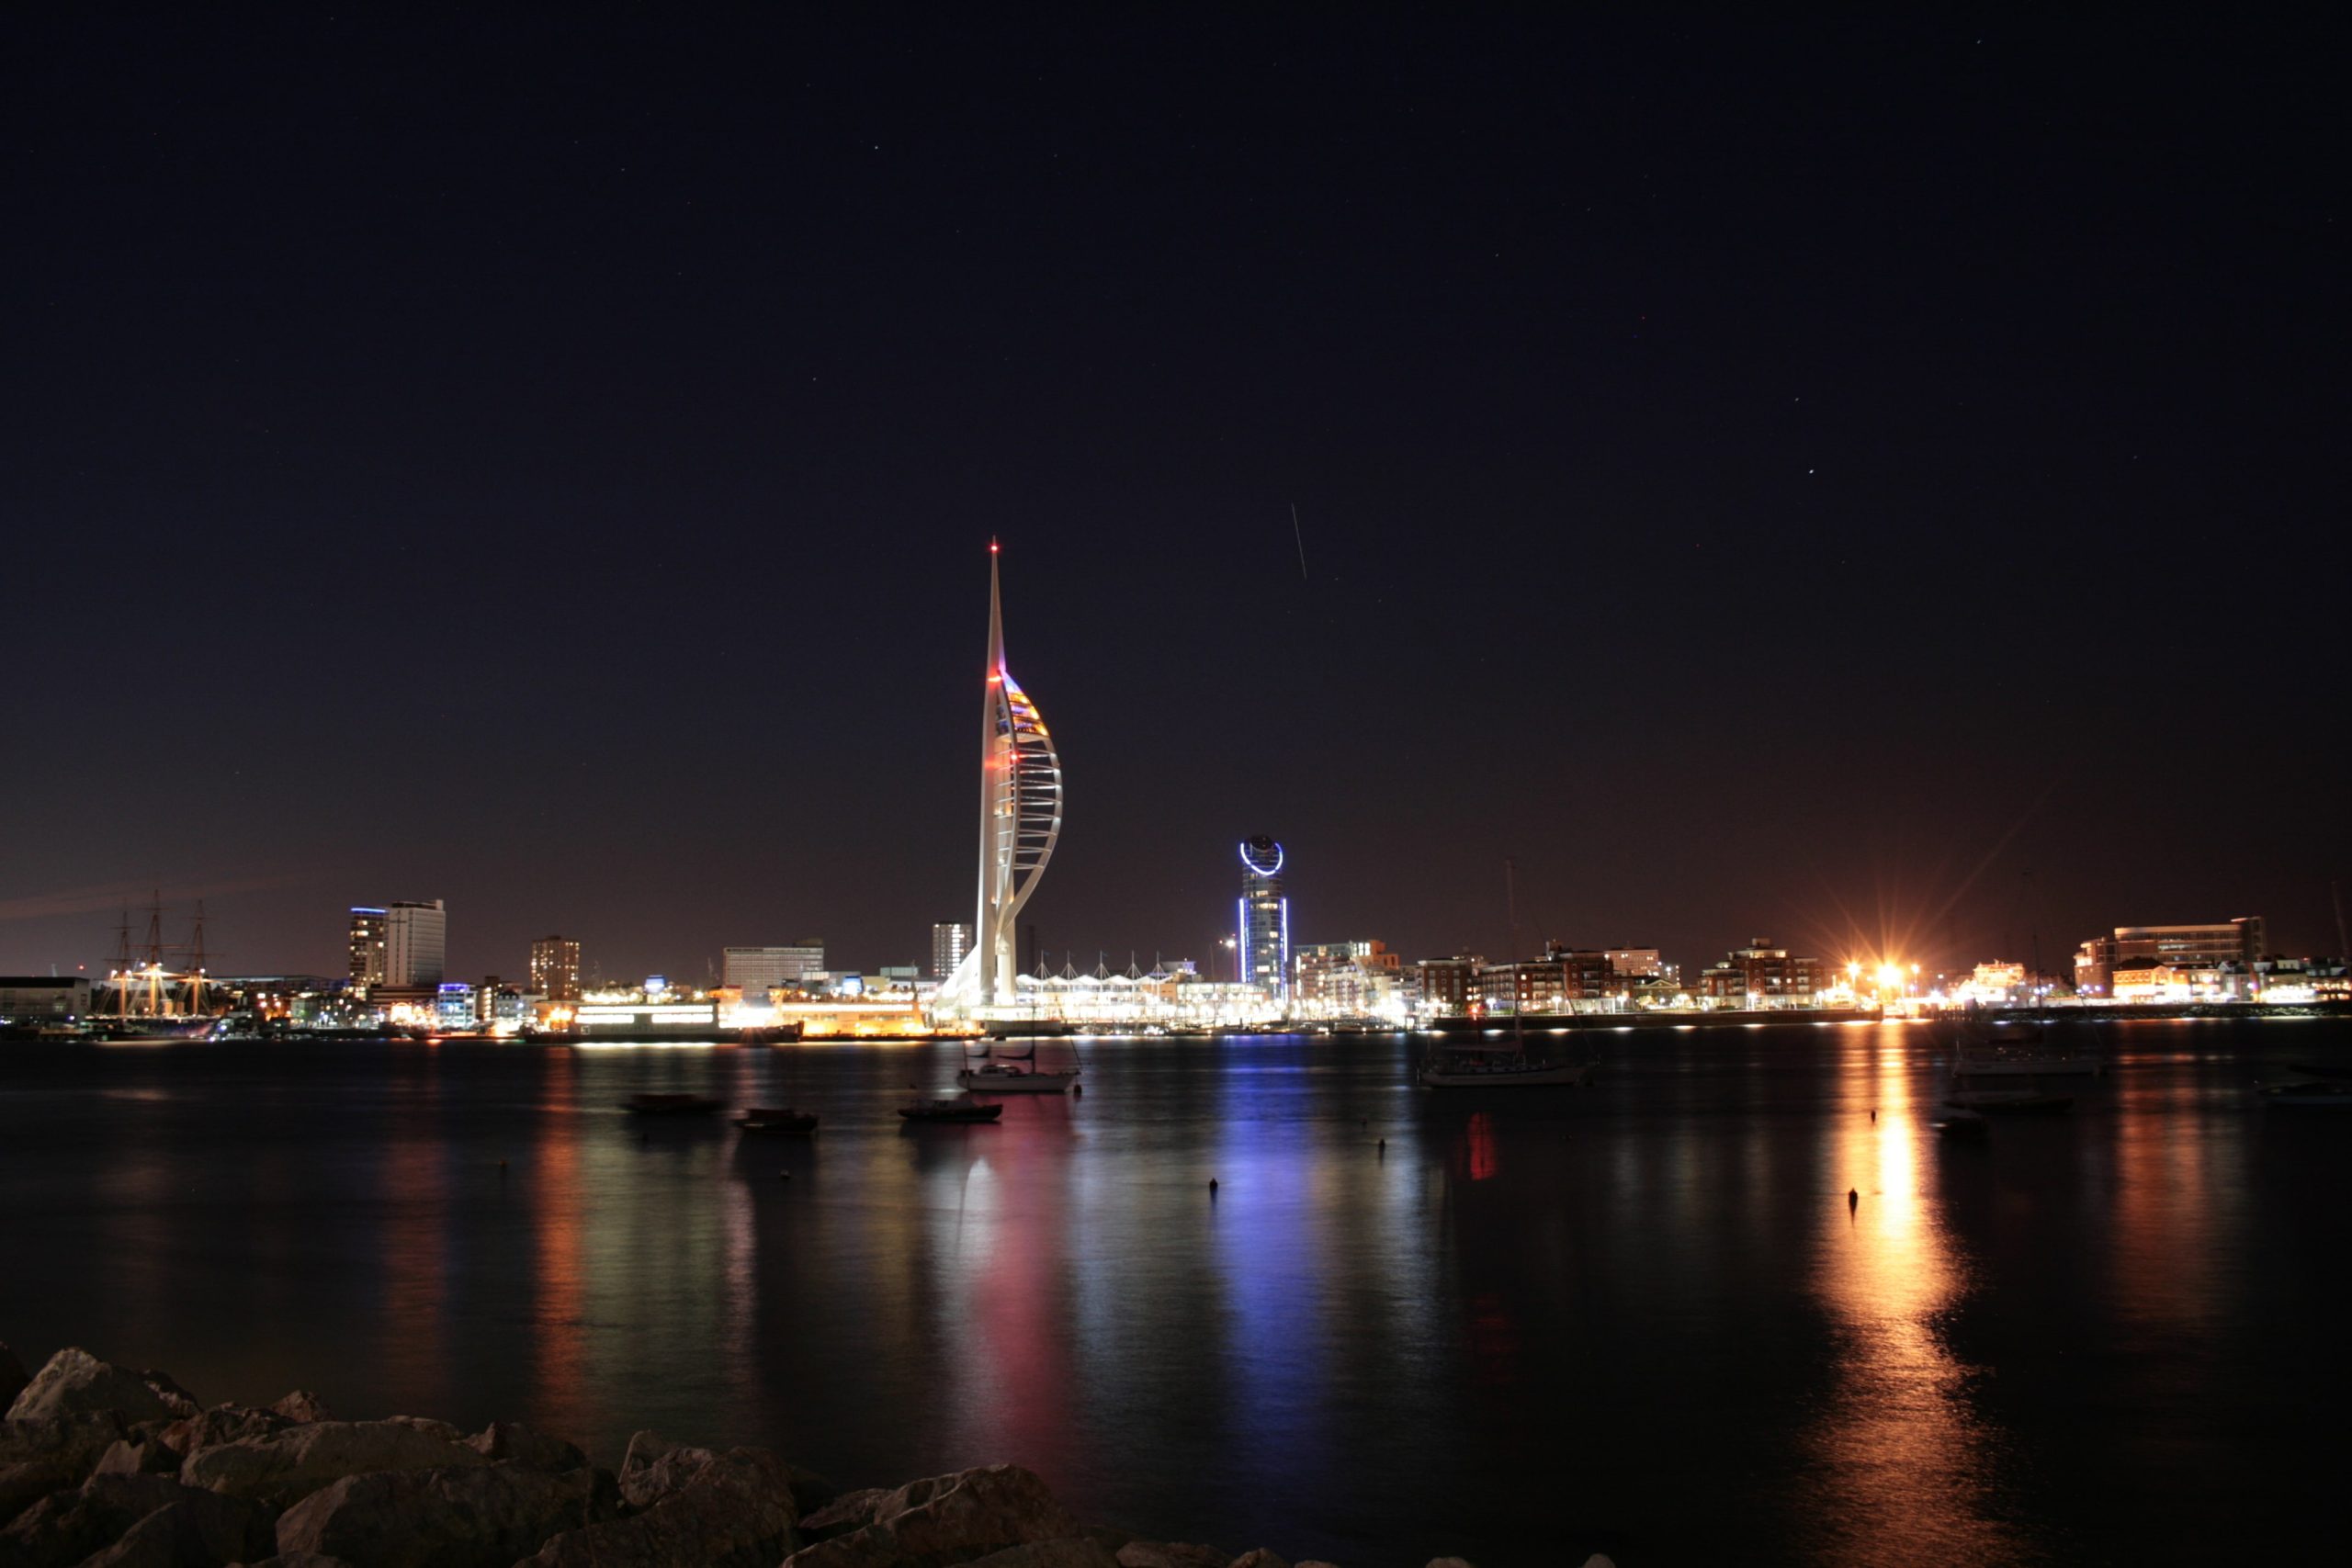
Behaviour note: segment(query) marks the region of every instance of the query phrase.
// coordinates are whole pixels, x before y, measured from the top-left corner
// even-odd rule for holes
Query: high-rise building
[[[380,908],[353,907],[349,911],[349,977],[352,987],[363,991],[386,982],[386,910]]]
[[[1015,1003],[1017,917],[1033,892],[1057,840],[1062,818],[1063,781],[1058,758],[1036,706],[1009,672],[1003,648],[997,544],[990,542],[990,601],[984,689],[978,905],[971,949],[942,987],[942,1003],[961,1009],[1010,1008]]]
[[[1287,905],[1282,875],[1285,857],[1281,845],[1269,836],[1261,835],[1243,840],[1238,849],[1245,873],[1238,909],[1237,937],[1241,982],[1261,987],[1271,998],[1286,1002],[1290,987],[1290,956]]]
[[[577,1001],[581,996],[581,944],[577,940],[553,935],[533,942],[529,963],[529,986],[532,992],[548,1001]]]
[[[951,976],[972,948],[974,928],[968,921],[934,922],[932,931],[932,953],[930,974],[933,978],[944,980]]]
[[[384,910],[385,940],[384,983],[393,987],[439,987],[444,977],[446,947],[446,906],[441,899],[425,902],[394,902]]]
[[[745,1003],[763,1004],[771,988],[797,985],[825,971],[824,947],[820,938],[810,937],[793,946],[732,947],[723,948],[723,985],[740,987]]]

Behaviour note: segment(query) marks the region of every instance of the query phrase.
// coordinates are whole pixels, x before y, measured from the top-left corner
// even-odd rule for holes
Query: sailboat
[[[1590,1081],[1594,1065],[1532,1058],[1526,1053],[1521,1009],[1515,897],[1515,863],[1505,861],[1510,911],[1512,951],[1512,1043],[1508,1048],[1454,1044],[1430,1055],[1416,1077],[1422,1088],[1583,1087]]]
[[[1024,1053],[1002,1053],[990,1046],[975,1061],[968,1060],[957,1075],[957,1082],[968,1092],[993,1094],[1027,1093],[1064,1093],[1076,1085],[1081,1073],[1075,1065],[1067,1069],[1041,1069],[1036,1064],[1036,1045],[1033,1041]]]

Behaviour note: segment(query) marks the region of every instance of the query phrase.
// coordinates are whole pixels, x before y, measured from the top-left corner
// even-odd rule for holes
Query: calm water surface
[[[2065,1117],[1998,1123],[1987,1146],[1945,1146],[1929,1128],[1943,1065],[1928,1032],[1893,1026],[1604,1035],[1595,1088],[1453,1097],[1408,1089],[1406,1043],[1265,1039],[1082,1044],[1084,1097],[1009,1101],[1000,1127],[907,1129],[890,1112],[911,1083],[952,1087],[953,1046],[594,1051],[488,1045],[0,1047],[0,1335],[30,1360],[66,1342],[170,1371],[209,1401],[317,1388],[340,1414],[526,1418],[616,1461],[630,1430],[771,1446],[854,1485],[1011,1459],[1040,1470],[1085,1518],[1367,1568],[1459,1551],[1489,1568],[1612,1551],[1623,1563],[2144,1562],[2332,1552],[2335,1483],[2352,1470],[2344,1349],[2352,1334],[2352,1114],[2252,1108],[2248,1087],[2292,1061],[2352,1062],[2341,1022],[2109,1025],[2112,1067]],[[742,1139],[724,1123],[639,1125],[616,1103],[648,1088],[821,1110],[817,1140]]]

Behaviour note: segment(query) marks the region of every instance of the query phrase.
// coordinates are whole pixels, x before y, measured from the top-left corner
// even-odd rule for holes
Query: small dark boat
[[[1953,1108],[1944,1118],[1934,1122],[1933,1126],[1946,1139],[1960,1142],[1982,1142],[1988,1136],[1988,1125],[1984,1118],[1975,1111]]]
[[[747,1107],[734,1117],[734,1124],[744,1132],[799,1134],[812,1134],[817,1128],[820,1115],[790,1107]]]
[[[718,1099],[685,1093],[669,1092],[641,1092],[629,1096],[621,1108],[635,1115],[697,1115],[712,1113],[723,1108],[723,1101]]]
[[[995,1122],[1000,1117],[1004,1107],[999,1102],[980,1102],[964,1099],[929,1099],[898,1108],[898,1115],[910,1122],[967,1123]]]
[[[2259,1102],[2269,1106],[2352,1109],[2352,1084],[2338,1080],[2317,1080],[2259,1085],[2256,1091]]]
[[[1955,1111],[1964,1111],[1983,1114],[2019,1114],[2064,1112],[2074,1105],[2074,1098],[2069,1095],[2044,1092],[2033,1089],[1963,1090],[1948,1095],[1943,1103],[1947,1108]]]

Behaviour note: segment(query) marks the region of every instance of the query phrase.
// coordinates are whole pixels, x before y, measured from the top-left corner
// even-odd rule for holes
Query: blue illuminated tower
[[[1281,845],[1270,836],[1259,835],[1244,840],[1238,848],[1245,873],[1238,906],[1238,952],[1242,983],[1257,985],[1278,1001],[1287,1004],[1290,989],[1289,937],[1287,905],[1282,876],[1285,855]]]

